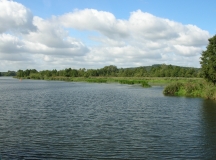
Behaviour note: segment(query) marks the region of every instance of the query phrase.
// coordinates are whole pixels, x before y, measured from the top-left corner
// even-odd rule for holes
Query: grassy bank
[[[191,82],[195,83],[194,82],[202,80],[201,78],[178,78],[168,77],[164,78],[158,77],[86,77],[63,77],[60,76],[56,77],[45,77],[42,79],[47,80],[54,80],[69,81],[80,82],[99,83],[114,83],[127,84],[131,85],[138,84],[142,86],[143,87],[150,87],[153,85],[160,85],[165,86],[171,83],[176,82],[182,83]]]
[[[203,80],[198,80],[200,81],[192,82],[175,82],[170,84],[166,86],[163,92],[166,95],[180,96],[195,97],[200,97],[202,98],[216,100],[216,86],[211,83],[209,83]]]
[[[127,84],[131,85],[138,84],[142,86],[143,87],[151,87],[148,83],[148,81],[143,79],[144,80],[131,79],[115,78],[107,77],[109,78],[105,77],[90,77],[86,78],[82,77],[74,77],[76,78],[69,79],[69,81],[80,82],[98,83],[114,83]]]
[[[61,76],[51,77],[36,77],[30,76],[32,77],[24,77],[21,79],[28,79],[45,80],[56,80],[60,81],[77,82],[81,82],[98,83],[114,83],[127,84],[132,85],[137,84],[142,86],[143,87],[151,87],[148,82],[148,79],[127,78],[119,77],[87,77],[89,78],[83,77],[65,77]]]
[[[190,82],[194,82],[202,80],[201,78],[185,78],[161,77],[70,77],[58,76],[52,77],[42,76],[38,76],[33,74],[30,76],[26,77],[22,77],[22,79],[27,79],[46,80],[51,80],[68,81],[81,82],[100,83],[112,83],[131,84],[140,84],[144,86],[158,85],[162,85],[162,86],[175,82],[183,82],[181,83]]]

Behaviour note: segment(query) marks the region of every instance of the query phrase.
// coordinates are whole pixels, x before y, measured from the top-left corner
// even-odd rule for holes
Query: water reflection
[[[206,159],[215,159],[216,157],[216,122],[216,102],[214,101],[208,100],[204,100],[203,103],[202,111],[203,121],[203,129],[204,134],[203,136],[204,140],[204,144],[205,154]]]

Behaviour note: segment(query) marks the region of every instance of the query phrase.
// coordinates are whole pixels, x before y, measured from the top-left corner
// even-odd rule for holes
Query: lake
[[[154,86],[150,88],[143,88],[137,85],[107,84],[72,82],[33,80],[20,80],[1,76],[0,81],[0,155],[3,160],[24,159],[151,159],[216,159],[216,102],[199,98],[169,97],[162,95],[163,87],[159,86]]]

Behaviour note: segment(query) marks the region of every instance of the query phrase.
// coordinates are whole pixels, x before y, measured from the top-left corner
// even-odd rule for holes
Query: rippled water
[[[216,159],[216,103],[198,98],[168,97],[163,96],[162,91],[163,87],[142,88],[138,86],[123,85],[117,84],[99,84],[47,81],[25,80],[20,81],[16,79],[8,78],[0,78],[0,152],[1,158],[5,160],[10,159]]]

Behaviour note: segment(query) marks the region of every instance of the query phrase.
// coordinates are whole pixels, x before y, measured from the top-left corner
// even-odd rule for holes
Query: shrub
[[[147,87],[152,87],[147,83],[149,82],[144,81],[143,80],[141,84],[143,85],[141,86],[146,88]]]
[[[177,91],[178,93],[180,89],[183,85],[183,83],[177,82],[171,84],[170,85],[166,86],[163,92],[165,95],[177,95]]]

